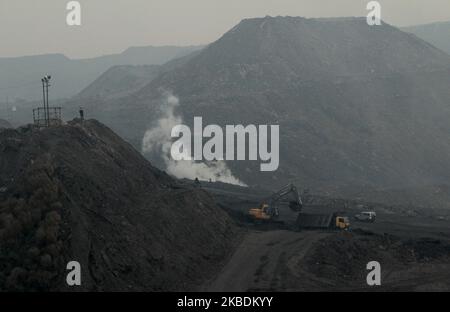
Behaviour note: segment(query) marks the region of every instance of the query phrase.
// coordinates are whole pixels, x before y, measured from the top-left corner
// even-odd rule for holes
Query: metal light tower
[[[50,81],[51,77],[50,75],[46,75],[41,79],[43,87],[43,91],[44,107],[44,111],[45,121],[47,128],[50,124],[50,115],[49,111],[48,94],[48,89],[50,85]]]
[[[43,77],[41,80],[42,81],[43,95],[43,102],[44,114],[45,126],[49,126],[48,125],[47,117],[45,111],[46,113],[46,104],[45,87],[45,81]]]
[[[51,77],[50,75],[47,75],[41,78],[43,94],[43,107],[38,107],[33,110],[33,116],[34,124],[38,127],[47,127],[60,125],[62,124],[61,113],[61,107],[49,107],[49,89]]]

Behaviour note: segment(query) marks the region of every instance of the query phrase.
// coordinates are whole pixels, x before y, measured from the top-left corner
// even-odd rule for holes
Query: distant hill
[[[91,84],[80,92],[77,96],[83,99],[91,99],[100,98],[106,100],[118,97],[122,97],[137,91],[149,83],[160,73],[160,66],[156,65],[120,65],[118,66],[113,66],[104,73]]]
[[[82,123],[73,121],[64,126],[42,129],[27,127],[0,131],[0,291],[24,291],[73,290],[66,285],[67,263],[76,260],[81,264],[82,276],[82,285],[75,290],[84,291],[138,291],[191,290],[217,272],[221,259],[225,259],[238,233],[233,221],[215,203],[212,197],[202,190],[180,183],[154,167],[134,149],[109,129],[95,120],[86,120]]]
[[[38,55],[13,58],[0,58],[0,88],[2,91],[2,95],[7,96],[12,100],[16,98],[28,100],[39,100],[41,97],[41,85],[40,78],[48,73],[53,76],[51,95],[52,99],[70,97],[80,92],[90,84],[103,73],[111,67],[118,65],[160,65],[165,63],[174,58],[181,57],[201,48],[200,46],[178,47],[173,46],[159,47],[148,46],[150,47],[138,47],[130,48],[120,54],[109,55],[87,59],[70,59],[63,55],[59,54]]]
[[[177,110],[186,124],[191,124],[194,116],[203,116],[204,124],[280,124],[280,167],[276,172],[261,173],[257,162],[228,162],[234,174],[246,183],[274,187],[295,180],[298,185],[320,189],[330,192],[353,185],[385,188],[450,183],[450,144],[448,140],[450,113],[450,56],[422,40],[387,24],[379,27],[369,27],[363,18],[313,19],[290,17],[265,17],[245,20],[180,66],[162,73],[138,92],[119,101],[122,108],[126,108],[127,122],[119,120],[125,110],[109,111],[108,118],[112,127],[121,133],[137,146],[149,124],[157,118],[164,90],[170,90],[181,100]]]
[[[404,27],[403,30],[414,34],[420,38],[432,44],[438,48],[450,54],[450,21],[446,22],[442,22],[422,25],[408,27]]]
[[[267,17],[244,20],[206,48],[161,66],[159,74],[141,89],[126,96],[104,100],[86,101],[87,114],[103,121],[140,150],[145,131],[156,125],[165,110],[165,93],[170,90],[180,101],[175,110],[185,124],[191,125],[194,116],[202,116],[204,124],[280,124],[280,167],[276,172],[260,173],[259,162],[240,161],[227,163],[233,174],[245,183],[271,189],[292,181],[301,187],[339,196],[361,196],[365,193],[371,198],[380,198],[380,194],[391,189],[397,200],[409,203],[409,198],[400,198],[409,193],[394,190],[426,190],[450,184],[450,144],[447,137],[450,132],[450,56],[417,36],[402,31],[385,23],[379,27],[369,27],[363,18],[308,19],[297,17]],[[65,113],[74,108],[67,116],[73,116],[81,102],[74,100],[66,105]],[[166,165],[155,152],[148,156],[154,164],[166,170]],[[445,197],[433,199],[434,206],[439,205]]]

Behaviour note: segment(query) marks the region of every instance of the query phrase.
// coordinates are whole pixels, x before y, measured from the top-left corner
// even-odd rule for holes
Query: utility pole
[[[48,89],[50,85],[50,81],[51,77],[50,75],[47,75],[42,78],[43,90],[44,109],[45,121],[47,127],[50,126],[50,115],[49,110],[48,93]]]
[[[48,123],[46,115],[46,104],[45,87],[45,82],[43,77],[41,80],[42,81],[43,95],[43,102],[44,112],[45,126],[48,126]],[[39,110],[38,113],[39,115]]]
[[[50,76],[47,77],[49,77],[46,81],[46,92],[47,106],[46,113],[48,126],[50,126],[50,122],[49,109],[49,103],[48,94],[49,82]]]
[[[61,111],[62,107],[52,107],[52,114],[50,114],[49,97],[49,89],[51,77],[50,75],[45,75],[41,80],[42,84],[43,96],[43,107],[38,107],[33,110],[33,118],[35,126],[40,127],[44,127],[57,126],[62,124]],[[41,113],[43,110],[43,119]]]

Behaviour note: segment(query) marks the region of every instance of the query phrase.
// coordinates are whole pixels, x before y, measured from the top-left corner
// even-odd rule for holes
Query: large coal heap
[[[17,129],[7,129],[0,132],[0,290],[73,290],[66,285],[67,263],[74,260],[81,264],[82,276],[82,285],[74,290],[182,290],[191,289],[213,274],[218,264],[228,252],[237,231],[228,215],[218,208],[211,197],[202,190],[181,184],[163,172],[155,168],[132,147],[102,124],[94,120],[83,121],[75,120],[66,125],[44,129],[37,129],[30,126]]]

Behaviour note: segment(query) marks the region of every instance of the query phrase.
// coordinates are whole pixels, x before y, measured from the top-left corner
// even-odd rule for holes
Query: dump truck
[[[337,213],[323,214],[313,214],[299,213],[296,223],[299,229],[331,229],[348,230],[350,227],[350,222],[348,217],[341,215]]]

